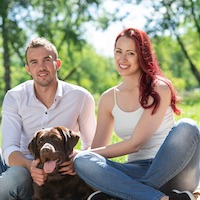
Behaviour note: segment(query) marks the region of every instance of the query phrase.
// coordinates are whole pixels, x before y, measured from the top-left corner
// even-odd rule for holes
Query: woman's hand
[[[31,164],[30,170],[31,176],[33,180],[37,185],[42,186],[46,180],[47,178],[47,174],[43,171],[45,170],[37,168],[38,163],[39,165],[40,160],[38,159],[34,160],[33,161]]]

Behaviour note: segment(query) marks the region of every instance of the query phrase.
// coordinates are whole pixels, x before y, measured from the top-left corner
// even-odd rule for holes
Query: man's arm
[[[23,154],[19,151],[15,151],[11,153],[8,159],[9,161],[10,166],[22,166],[26,168],[30,171],[31,167],[32,160],[27,159],[24,154]]]
[[[87,149],[91,146],[94,136],[96,128],[96,123],[95,106],[95,102],[93,96],[89,93],[87,94],[85,94],[85,96],[83,100],[82,101],[82,107],[80,111],[79,121],[78,121],[81,134],[82,149]]]
[[[22,157],[24,160],[24,156],[20,151],[20,142],[22,130],[21,131],[22,124],[22,120],[18,113],[17,102],[15,98],[9,93],[8,92],[5,96],[2,107],[2,150],[5,161],[7,165],[10,165],[9,160],[10,155],[13,153],[12,158],[12,165],[16,165],[13,163],[18,163],[22,161]],[[15,155],[17,155],[17,159],[14,159]],[[24,162],[23,164],[20,165],[24,165]]]

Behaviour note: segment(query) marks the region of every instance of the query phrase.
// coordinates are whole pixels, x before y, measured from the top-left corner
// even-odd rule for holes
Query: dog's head
[[[77,143],[79,139],[79,135],[78,133],[66,128],[62,126],[57,126],[59,127],[48,128],[40,130],[35,133],[34,137],[30,143],[29,142],[28,148],[30,152],[34,157],[34,159],[40,158],[40,164],[43,168],[46,173],[51,173],[62,163],[70,159],[68,157],[72,152],[74,147]]]

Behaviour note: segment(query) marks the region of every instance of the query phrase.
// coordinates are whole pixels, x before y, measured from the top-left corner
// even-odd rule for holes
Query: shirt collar
[[[60,99],[63,95],[62,82],[63,81],[58,80],[58,85],[55,98],[59,97]]]
[[[63,95],[62,85],[62,81],[58,80],[58,85],[55,97],[56,100],[60,99]],[[34,89],[34,82],[35,81],[31,80],[31,87],[29,87],[29,93],[31,97],[37,101],[38,101],[37,97],[36,97]]]

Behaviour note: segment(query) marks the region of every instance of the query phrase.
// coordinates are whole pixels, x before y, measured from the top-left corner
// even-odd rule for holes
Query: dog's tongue
[[[44,163],[44,167],[43,168],[46,174],[47,173],[52,173],[54,170],[56,166],[56,161],[48,161]]]

